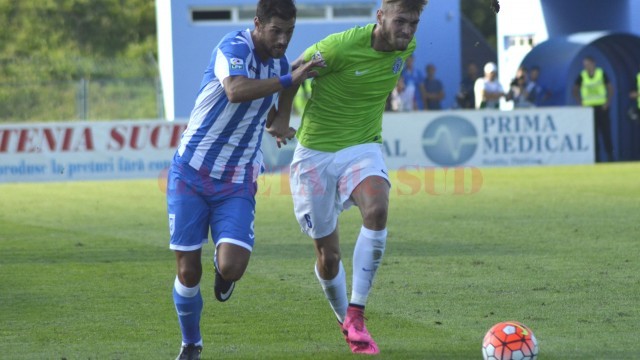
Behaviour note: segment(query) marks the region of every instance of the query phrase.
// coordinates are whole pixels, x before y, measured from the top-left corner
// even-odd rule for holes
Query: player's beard
[[[395,32],[384,20],[382,24],[381,23],[382,36],[388,44],[389,44],[393,51],[403,51],[407,49],[414,35],[409,35],[404,32],[400,31]]]
[[[393,41],[394,47],[396,51],[403,51],[407,49],[410,42],[411,42],[411,38],[402,37],[396,36]]]
[[[277,45],[270,48],[270,56],[277,59],[283,57],[285,54],[287,47],[287,45],[283,45],[277,46]]]
[[[393,33],[389,32],[386,37],[389,44],[392,45],[394,51],[403,51],[407,49],[411,41],[412,37],[408,37],[406,34],[400,33]]]

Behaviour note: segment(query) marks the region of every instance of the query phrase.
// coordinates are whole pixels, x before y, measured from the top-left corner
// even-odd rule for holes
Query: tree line
[[[149,66],[144,66],[157,57],[155,0],[0,0],[0,81],[56,80],[75,79],[85,77],[141,77],[149,75]]]

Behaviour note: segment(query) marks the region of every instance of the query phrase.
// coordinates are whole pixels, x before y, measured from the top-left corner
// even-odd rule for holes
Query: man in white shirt
[[[495,109],[499,108],[500,98],[504,97],[505,95],[504,89],[497,79],[497,67],[495,63],[489,62],[484,67],[484,77],[477,79],[474,87],[476,106],[477,109],[484,108]]]

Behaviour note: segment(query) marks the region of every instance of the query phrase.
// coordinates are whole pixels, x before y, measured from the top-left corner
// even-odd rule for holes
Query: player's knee
[[[189,287],[193,287],[199,284],[201,279],[202,271],[201,266],[193,265],[194,266],[185,265],[178,268],[178,276],[180,281],[184,286]]]
[[[332,279],[338,274],[340,261],[341,260],[339,252],[325,252],[327,251],[321,253],[318,259],[318,270],[324,279]]]
[[[377,228],[384,228],[386,225],[388,213],[388,208],[387,204],[383,203],[373,203],[363,208],[362,212],[364,223]]]
[[[235,262],[228,262],[220,264],[218,270],[224,280],[229,281],[238,281],[243,275],[246,269],[245,265]]]

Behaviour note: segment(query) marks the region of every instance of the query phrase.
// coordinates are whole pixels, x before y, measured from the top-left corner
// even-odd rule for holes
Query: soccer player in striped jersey
[[[314,271],[337,318],[343,334],[353,353],[377,354],[379,349],[364,324],[364,310],[376,272],[379,268],[386,245],[387,231],[386,227],[390,185],[381,149],[382,118],[387,97],[395,87],[405,62],[417,46],[414,35],[427,0],[383,0],[375,23],[331,35],[308,48],[294,65],[323,60],[325,67],[320,68],[312,84],[312,94],[305,107],[297,136],[298,142],[291,166],[290,181],[296,217],[301,227],[314,241],[317,260]],[[353,204],[359,207],[362,218],[362,226],[354,248],[351,299],[347,300],[346,277],[341,258],[337,222],[338,214]]]
[[[182,347],[178,359],[200,359],[203,343],[200,331],[200,320],[203,302],[200,290],[200,281],[202,273],[201,249],[208,240],[210,230],[216,249],[214,257],[215,280],[214,293],[219,302],[229,300],[236,281],[241,278],[248,264],[254,241],[254,224],[256,180],[263,166],[260,144],[268,117],[267,131],[281,143],[294,136],[295,130],[289,127],[290,105],[297,85],[316,73],[310,70],[320,62],[308,63],[292,71],[285,53],[295,28],[296,8],[293,0],[259,0],[253,29],[228,33],[213,50],[210,62],[206,69],[189,122],[174,157],[168,174],[167,199],[171,249],[176,253],[177,275],[174,282],[173,297],[182,334]]]

